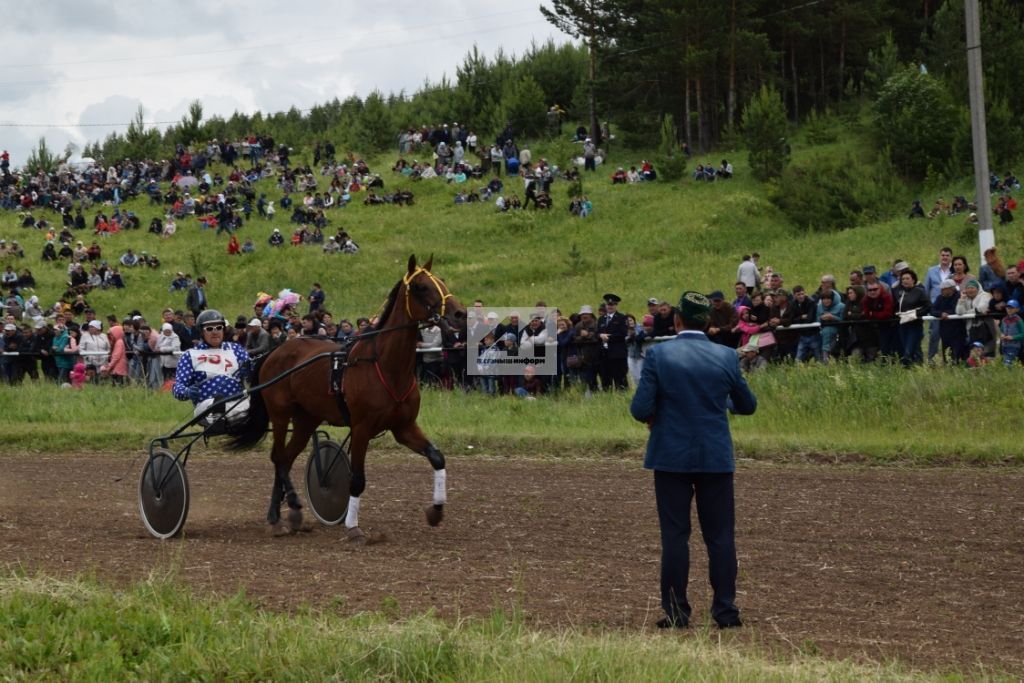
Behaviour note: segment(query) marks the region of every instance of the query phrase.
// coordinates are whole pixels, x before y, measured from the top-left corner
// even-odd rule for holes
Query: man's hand
[[[201,393],[199,385],[193,385],[189,390],[188,394],[190,399],[193,403],[197,403],[200,401]]]

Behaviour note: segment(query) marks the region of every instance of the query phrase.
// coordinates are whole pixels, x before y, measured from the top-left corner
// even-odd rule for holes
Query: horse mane
[[[387,299],[383,307],[383,311],[380,315],[379,319],[374,329],[381,329],[386,325],[391,314],[395,306],[399,290],[403,280],[399,280],[394,286],[389,294]]]

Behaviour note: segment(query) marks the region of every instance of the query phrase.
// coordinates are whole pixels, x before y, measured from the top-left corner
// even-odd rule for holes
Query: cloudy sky
[[[201,99],[205,115],[282,111],[294,106],[302,110],[335,97],[364,96],[373,90],[414,92],[428,79],[435,83],[444,73],[454,77],[455,68],[474,44],[489,58],[500,47],[507,53],[522,54],[532,41],[568,40],[545,20],[538,9],[540,0],[510,2],[493,0],[391,0],[372,2],[293,0],[174,0],[168,2],[96,0],[27,3],[5,14],[0,33],[5,58],[0,65],[0,146],[10,151],[13,166],[20,166],[42,136],[51,150],[62,151],[68,142],[78,145],[104,137],[112,130],[124,131],[141,103],[147,122],[178,121],[192,100]]]

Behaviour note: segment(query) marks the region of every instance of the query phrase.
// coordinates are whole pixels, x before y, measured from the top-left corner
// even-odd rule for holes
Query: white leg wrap
[[[433,501],[435,505],[442,505],[446,503],[446,470],[442,468],[442,469],[434,471],[434,486]]]
[[[348,529],[358,527],[359,523],[358,519],[359,513],[360,498],[351,496],[350,497],[347,510],[345,524]]]

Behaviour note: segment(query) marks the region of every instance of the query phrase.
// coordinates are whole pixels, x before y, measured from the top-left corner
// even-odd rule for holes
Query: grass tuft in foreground
[[[87,680],[249,680],[542,681],[586,680],[603,681],[747,680],[770,681],[871,681],[944,679],[905,671],[895,665],[872,667],[805,656],[789,661],[774,661],[698,629],[681,636],[653,632],[592,634],[569,631],[550,633],[528,630],[516,616],[497,612],[487,619],[469,619],[450,624],[427,615],[395,622],[382,615],[366,614],[344,618],[326,611],[305,610],[293,615],[262,611],[240,594],[224,599],[201,599],[173,581],[158,580],[137,584],[123,593],[90,582],[7,576],[0,584],[0,679]]]

